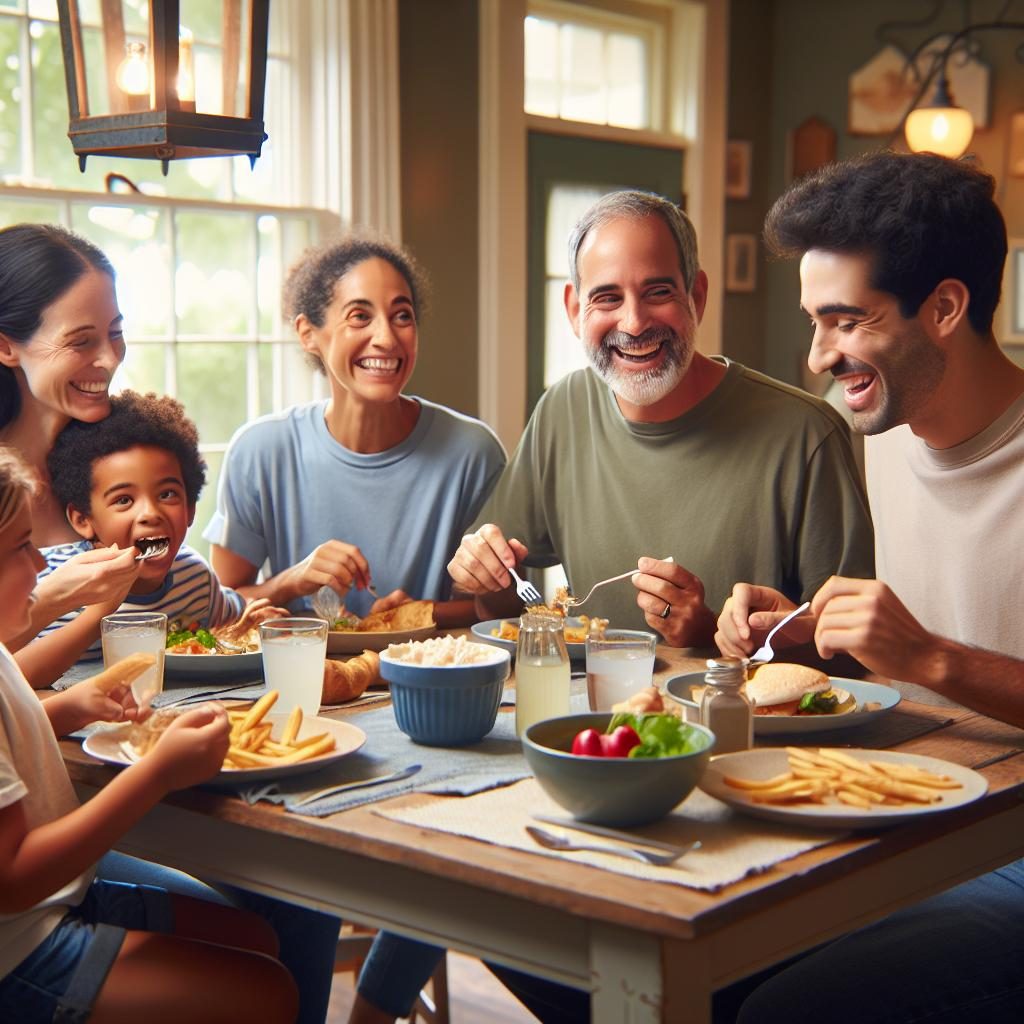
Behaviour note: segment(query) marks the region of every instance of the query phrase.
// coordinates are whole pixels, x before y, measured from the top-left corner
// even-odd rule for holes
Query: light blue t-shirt
[[[242,426],[231,441],[220,477],[216,512],[202,536],[260,567],[268,560],[271,577],[301,561],[323,542],[334,538],[357,546],[367,559],[376,589],[382,595],[399,588],[417,599],[444,600],[450,596],[451,581],[445,568],[504,468],[506,455],[494,433],[480,421],[419,398],[420,414],[412,433],[398,445],[381,453],[363,454],[350,451],[331,437],[325,422],[326,400],[292,408]],[[374,599],[364,591],[350,590],[344,604],[358,615],[366,615]],[[292,602],[294,612],[310,607],[309,597]]]

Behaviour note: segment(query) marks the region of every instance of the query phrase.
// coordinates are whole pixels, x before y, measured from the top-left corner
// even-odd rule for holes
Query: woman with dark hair
[[[21,224],[0,230],[0,442],[18,450],[39,481],[32,501],[33,542],[38,548],[77,539],[50,490],[45,460],[60,430],[71,420],[94,422],[109,415],[109,384],[125,353],[122,320],[116,299],[113,267],[97,246],[59,226]],[[114,600],[126,593],[138,572],[133,550],[96,549],[73,559],[38,586],[31,626],[8,645],[14,651],[34,637],[40,627],[75,607]]]
[[[308,359],[327,377],[331,396],[242,426],[230,444],[222,471],[216,513],[204,535],[212,544],[211,561],[222,582],[250,597],[268,597],[273,604],[303,609],[320,586],[329,586],[345,599],[346,608],[361,616],[417,598],[435,601],[435,622],[446,627],[475,622],[472,600],[453,600],[446,565],[504,467],[506,455],[496,437],[483,423],[403,391],[416,365],[423,282],[412,258],[402,250],[380,241],[352,238],[307,251],[287,276],[284,306]],[[391,592],[377,600],[369,591],[376,579]],[[256,582],[263,562],[269,562],[269,574]]]

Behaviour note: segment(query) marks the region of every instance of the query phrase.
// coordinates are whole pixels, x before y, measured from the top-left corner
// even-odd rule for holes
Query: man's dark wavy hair
[[[969,290],[968,318],[976,333],[988,335],[999,300],[1007,246],[1006,224],[994,200],[995,179],[970,163],[929,154],[902,154],[890,151],[875,151],[822,169],[795,183],[775,202],[766,219],[764,234],[769,251],[782,258],[800,257],[810,249],[866,255],[871,263],[871,287],[897,297],[902,316],[912,318],[942,279],[959,279]]]
[[[97,460],[138,446],[154,447],[170,452],[179,461],[188,502],[193,505],[197,502],[206,478],[206,465],[199,452],[198,430],[186,414],[182,404],[171,397],[125,391],[110,398],[111,413],[102,420],[91,423],[71,420],[59,434],[46,462],[53,491],[62,508],[70,505],[82,512],[90,512],[93,466]]]

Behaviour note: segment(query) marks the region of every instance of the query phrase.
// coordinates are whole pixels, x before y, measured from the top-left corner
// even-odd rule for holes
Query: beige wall
[[[421,324],[419,361],[409,391],[473,415],[477,413],[478,145],[478,10],[476,0],[399,0],[399,45],[401,160],[401,211],[404,241],[426,270],[432,285],[427,313]]]

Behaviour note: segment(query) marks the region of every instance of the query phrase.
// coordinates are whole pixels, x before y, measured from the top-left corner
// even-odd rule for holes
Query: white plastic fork
[[[143,561],[155,557],[161,557],[166,554],[169,549],[169,541],[164,541],[148,549],[144,552],[140,552],[135,559],[137,561]]]
[[[772,628],[766,637],[762,646],[748,659],[750,663],[762,663],[771,662],[775,656],[771,646],[771,640],[779,630],[794,618],[810,607],[810,600],[795,609]]]
[[[590,599],[597,589],[611,583],[623,580],[636,575],[641,571],[637,568],[633,568],[627,572],[599,581],[593,585],[588,593],[581,599],[576,598],[571,595],[567,596],[562,603],[567,613],[569,609],[575,609]],[[674,560],[672,556],[668,556],[661,561],[673,562]]]
[[[517,594],[527,605],[543,603],[542,596],[535,586],[521,578],[514,569],[510,568],[508,570],[515,582],[515,587]]]

